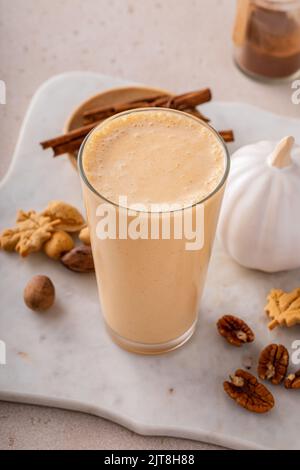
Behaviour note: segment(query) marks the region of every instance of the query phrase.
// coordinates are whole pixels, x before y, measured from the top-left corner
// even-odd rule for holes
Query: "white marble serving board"
[[[243,269],[228,258],[216,245],[201,309],[197,331],[194,336],[183,348],[163,356],[151,357],[139,356],[125,352],[113,344],[104,329],[94,276],[75,274],[40,254],[22,260],[17,254],[0,253],[0,340],[5,341],[7,348],[7,364],[0,366],[0,398],[4,400],[32,403],[83,411],[108,418],[142,434],[175,436],[205,441],[233,448],[252,449],[300,449],[300,392],[287,391],[282,387],[270,387],[276,398],[276,409],[265,415],[251,414],[239,407],[224,394],[222,384],[229,374],[242,365],[243,356],[257,356],[262,347],[271,342],[281,342],[291,350],[292,341],[300,338],[300,327],[269,332],[263,309],[267,292],[272,286],[290,290],[300,284],[300,271],[269,275]],[[9,172],[0,185],[0,229],[12,226],[17,209],[42,209],[50,199],[62,199],[82,208],[81,190],[78,177],[66,157],[52,158],[51,151],[43,152],[38,143],[42,140],[60,133],[63,125],[72,109],[90,95],[111,87],[130,84],[123,81],[91,73],[76,72],[58,76],[46,82],[34,96],[23,125]],[[218,129],[234,128],[237,142],[230,146],[232,150],[244,144],[265,138],[276,139],[287,134],[294,134],[300,144],[300,121],[274,115],[246,104],[212,102],[202,107]],[[24,286],[29,278],[36,273],[43,273],[53,278],[57,291],[57,302],[49,312],[42,315],[34,313],[25,307],[22,296]],[[257,338],[254,344],[241,350],[230,346],[216,334],[215,321],[225,313],[234,313],[245,318],[256,332]]]

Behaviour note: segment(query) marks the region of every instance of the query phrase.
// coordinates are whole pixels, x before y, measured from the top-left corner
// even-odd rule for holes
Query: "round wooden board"
[[[94,95],[76,108],[71,114],[64,127],[64,132],[66,133],[83,125],[83,113],[90,109],[101,106],[112,105],[118,103],[131,101],[149,97],[154,95],[157,93],[170,93],[168,92],[157,88],[141,87],[123,87],[121,88],[113,88],[101,93]],[[74,168],[77,168],[77,152],[68,153],[68,157]]]

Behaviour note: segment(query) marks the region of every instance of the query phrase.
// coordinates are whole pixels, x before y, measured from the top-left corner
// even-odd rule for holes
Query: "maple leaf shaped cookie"
[[[280,325],[284,325],[290,327],[300,322],[300,288],[296,288],[291,292],[285,292],[280,289],[275,289],[271,290],[267,298],[268,302],[265,308],[265,311],[269,316],[272,320],[268,326],[271,330],[275,328]]]
[[[0,247],[7,251],[17,251],[23,258],[31,253],[39,251],[45,242],[50,239],[55,228],[60,222],[60,220],[56,220],[52,221],[49,217],[39,214],[34,211],[25,212],[23,211],[19,211],[16,222],[17,224],[15,228],[4,230],[0,236]]]

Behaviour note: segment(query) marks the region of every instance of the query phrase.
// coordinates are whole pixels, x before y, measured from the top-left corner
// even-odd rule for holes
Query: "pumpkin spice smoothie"
[[[126,112],[110,118],[93,130],[81,148],[79,162],[84,198],[86,207],[99,292],[106,324],[113,339],[124,348],[141,353],[155,354],[176,348],[189,339],[195,328],[199,303],[203,289],[229,166],[229,157],[222,140],[212,128],[198,119],[179,111],[154,108]],[[103,213],[99,208],[103,204],[116,213],[115,237],[99,237],[98,225]],[[181,238],[173,231],[178,217],[188,212],[191,217],[195,238],[202,232],[202,244],[193,246],[184,226]],[[146,236],[132,236],[131,226],[137,214],[140,218],[140,225],[147,221]],[[162,227],[166,222],[170,223],[169,236],[154,237],[151,224],[155,220]],[[126,214],[126,238],[119,227]],[[198,223],[200,206],[202,210],[201,228]],[[129,211],[135,205],[135,213]],[[183,227],[187,220],[182,217]]]

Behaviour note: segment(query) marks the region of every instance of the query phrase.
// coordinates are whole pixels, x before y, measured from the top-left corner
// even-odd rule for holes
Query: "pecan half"
[[[259,360],[258,369],[258,374],[261,379],[265,380],[269,380],[275,385],[280,384],[284,379],[287,373],[289,362],[289,354],[285,346],[281,345],[274,344],[270,344],[261,352]]]
[[[263,384],[259,383],[255,376],[241,369],[237,369],[234,376],[230,376],[231,381],[225,381],[223,385],[225,391],[236,403],[249,411],[257,413],[264,413],[270,411],[273,407],[275,403],[273,395],[271,393]]]
[[[243,344],[253,342],[255,338],[254,334],[250,327],[241,319],[232,315],[226,315],[218,320],[217,324],[217,328],[221,336],[222,336],[231,344],[235,346],[239,347]]]
[[[300,370],[293,374],[289,374],[286,378],[284,384],[286,389],[300,389]]]

